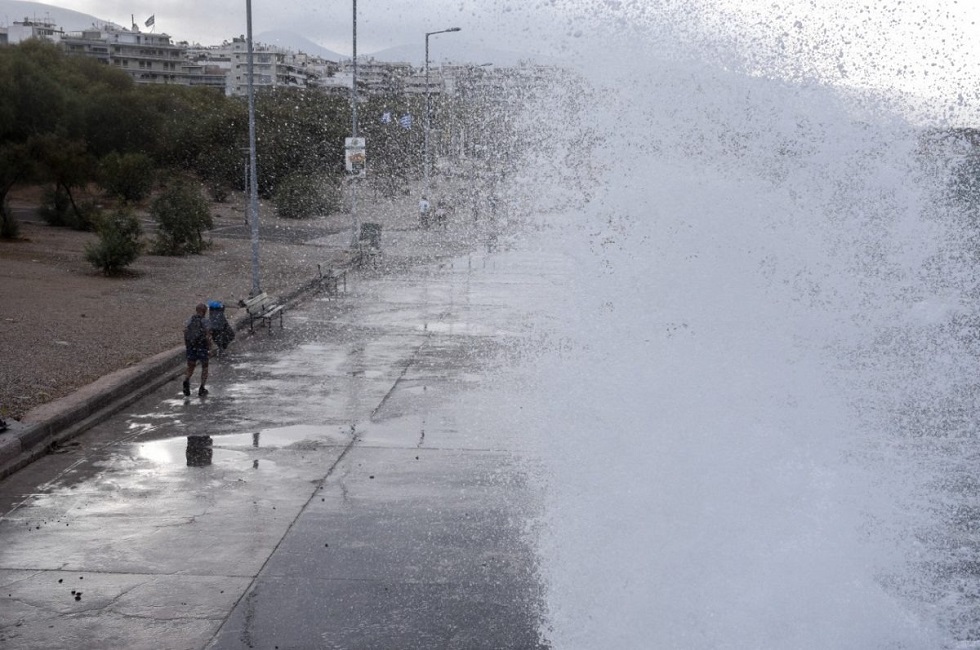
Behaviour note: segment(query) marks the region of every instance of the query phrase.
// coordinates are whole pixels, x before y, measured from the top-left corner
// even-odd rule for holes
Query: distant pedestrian
[[[420,226],[424,228],[428,227],[430,206],[426,196],[423,195],[419,202],[419,216]]]
[[[183,392],[185,396],[190,396],[190,381],[198,361],[201,363],[201,382],[198,392],[198,396],[206,396],[208,392],[205,386],[208,375],[209,352],[212,344],[211,321],[206,317],[208,308],[205,304],[199,303],[196,307],[195,314],[186,322],[184,330],[187,364],[186,376],[183,385]]]
[[[434,212],[434,220],[436,225],[446,228],[447,224],[447,212],[448,212],[445,201],[442,199],[436,200],[436,206]]]

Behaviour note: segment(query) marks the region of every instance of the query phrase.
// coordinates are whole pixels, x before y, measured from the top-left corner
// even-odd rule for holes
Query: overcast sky
[[[461,27],[468,41],[496,46],[533,44],[533,36],[528,35],[521,19],[508,20],[509,11],[504,3],[451,0],[361,0],[358,4],[358,53],[368,53],[400,45],[424,44],[424,33],[452,27]],[[205,2],[183,0],[72,0],[70,8],[128,25],[131,13],[140,27],[150,15],[156,15],[156,32],[164,31],[180,40],[198,41],[204,44],[215,44],[244,33],[246,29],[245,0],[209,0]],[[290,30],[334,51],[350,55],[352,42],[352,0],[329,1],[292,0],[288,1],[252,0],[253,30],[255,34],[271,30]],[[459,38],[462,33],[431,37],[430,44],[435,49],[437,38]]]
[[[738,68],[795,78],[817,78],[835,84],[896,89],[949,100],[955,94],[961,104],[980,106],[980,0],[359,0],[358,5],[358,53],[363,55],[401,45],[424,46],[424,33],[459,26],[461,33],[437,35],[430,40],[433,60],[440,60],[439,48],[476,46],[566,58],[600,56],[616,41],[649,41],[653,53],[655,43],[676,40],[717,59],[730,59]],[[68,0],[53,3],[128,26],[131,13],[141,27],[150,15],[156,15],[156,32],[166,32],[176,39],[214,45],[245,32],[245,0]],[[350,55],[352,1],[252,0],[254,34],[275,30],[290,30],[336,52]],[[617,66],[630,67],[630,59],[613,60]]]

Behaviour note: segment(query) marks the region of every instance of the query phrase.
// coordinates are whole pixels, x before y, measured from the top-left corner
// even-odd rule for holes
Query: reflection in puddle
[[[203,435],[196,435],[194,436],[187,436],[185,453],[186,461],[188,467],[202,467],[211,465],[213,458],[213,440],[211,436]]]
[[[233,452],[249,449],[287,449],[312,450],[346,443],[345,433],[341,428],[315,425],[293,425],[290,426],[247,433],[224,435],[202,435],[184,436],[140,443],[136,445],[136,456],[159,465],[172,465],[185,463],[190,467],[202,467],[213,464],[215,446],[220,451],[241,458]],[[258,469],[259,459],[253,459],[252,467]]]
[[[263,430],[258,432],[226,435],[219,436],[218,444],[222,447],[239,447],[250,446],[256,448],[283,448],[300,443],[315,442],[326,444],[341,444],[345,442],[343,438],[343,430],[335,426],[309,425],[300,424],[277,428]]]

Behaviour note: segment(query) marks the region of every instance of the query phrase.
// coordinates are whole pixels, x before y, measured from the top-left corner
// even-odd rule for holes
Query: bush
[[[136,260],[142,249],[141,237],[142,231],[139,220],[128,211],[120,210],[101,220],[97,229],[99,239],[98,243],[86,245],[85,257],[94,267],[101,270],[107,275],[115,274]]]
[[[335,182],[324,176],[313,176],[297,173],[289,176],[276,190],[276,205],[279,216],[283,218],[294,219],[303,219],[315,216],[326,215],[338,210],[340,202],[340,190]]]
[[[72,226],[75,221],[74,215],[71,212],[71,205],[69,196],[61,187],[45,190],[42,200],[42,203],[38,210],[39,213],[48,225],[59,227],[67,227]]]
[[[5,199],[0,205],[0,239],[15,239],[19,236],[20,230],[20,223],[10,211],[8,202]]]
[[[100,164],[100,183],[105,190],[127,202],[138,202],[148,197],[153,186],[154,178],[154,165],[149,156],[139,153],[128,153],[120,155],[116,152],[112,152],[103,158]]]
[[[208,181],[207,186],[208,192],[214,202],[223,203],[228,199],[230,192],[228,187],[216,181]]]
[[[155,254],[178,256],[189,254],[198,254],[210,247],[210,241],[204,239],[204,231],[213,229],[213,219],[206,201],[199,190],[179,181],[166,190],[153,201],[150,212],[159,226],[154,250]]]
[[[94,231],[100,218],[100,211],[97,205],[92,202],[85,202],[78,206],[73,205],[71,197],[63,187],[59,186],[45,192],[41,205],[38,211],[48,225],[59,227],[66,227],[82,231]]]

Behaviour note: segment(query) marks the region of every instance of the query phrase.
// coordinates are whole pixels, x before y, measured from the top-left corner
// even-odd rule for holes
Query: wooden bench
[[[318,273],[318,277],[321,287],[329,293],[338,294],[339,284],[342,279],[345,294],[347,290],[347,268],[335,268],[322,264],[317,264]]]
[[[245,308],[249,319],[250,331],[254,332],[254,322],[258,320],[266,322],[267,326],[271,327],[271,322],[274,317],[278,315],[280,322],[280,327],[283,327],[283,314],[285,306],[277,303],[274,298],[263,292],[239,304]]]

